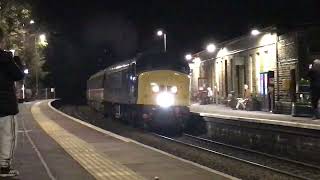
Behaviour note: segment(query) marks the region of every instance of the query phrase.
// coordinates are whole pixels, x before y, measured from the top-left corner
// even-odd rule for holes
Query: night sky
[[[137,34],[139,50],[143,50],[147,46],[155,39],[155,30],[160,27],[166,30],[168,34],[168,41],[170,47],[181,52],[188,51],[196,51],[204,47],[207,41],[220,41],[246,33],[253,27],[264,27],[272,24],[283,23],[305,23],[319,21],[320,5],[316,0],[250,0],[201,0],[197,1],[193,0],[178,1],[168,0],[151,0],[145,1],[119,0],[115,1],[99,0],[82,1],[54,0],[41,0],[38,7],[40,20],[50,24],[64,33],[76,32],[74,35],[86,35],[80,33],[96,26],[103,26],[107,27],[109,22],[111,25],[118,22],[110,22],[118,19],[131,25],[133,36]]]
[[[35,6],[34,17],[39,23],[44,25],[45,31],[49,32],[51,45],[48,49],[48,60],[54,75],[53,80],[55,86],[65,87],[63,83],[58,81],[69,70],[68,65],[74,68],[75,77],[82,77],[82,81],[76,85],[85,87],[83,80],[99,69],[125,58],[132,57],[137,53],[162,48],[162,41],[155,35],[157,28],[163,28],[168,34],[168,50],[182,56],[187,52],[194,53],[204,49],[208,42],[220,42],[247,33],[254,27],[261,28],[276,24],[291,24],[320,23],[319,1],[313,0],[227,0],[192,0],[179,1],[169,0],[129,1],[119,0],[115,1],[99,0],[74,1],[62,0],[32,0]]]

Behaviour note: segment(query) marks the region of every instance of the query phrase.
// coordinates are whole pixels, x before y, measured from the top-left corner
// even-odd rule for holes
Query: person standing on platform
[[[314,60],[314,61],[311,68],[309,72],[310,82],[311,98],[312,102],[313,114],[313,119],[318,119],[319,117],[318,107],[318,103],[320,98],[320,60],[316,59],[318,60]]]
[[[207,89],[208,93],[208,102],[206,103],[211,104],[213,103],[213,92],[211,88],[212,87],[208,87]]]
[[[18,176],[18,171],[13,169],[12,168],[11,163],[13,156],[14,149],[16,144],[17,128],[17,124],[15,116],[18,112],[18,106],[14,84],[15,80],[16,81],[22,80],[24,76],[22,69],[20,68],[21,62],[15,62],[15,60],[12,53],[2,50],[3,46],[4,34],[0,27],[0,177],[13,177]]]

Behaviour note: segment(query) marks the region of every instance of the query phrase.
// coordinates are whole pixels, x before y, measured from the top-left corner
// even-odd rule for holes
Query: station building
[[[300,98],[308,100],[309,96],[299,94],[300,88],[300,84],[306,83],[307,76],[310,64],[316,59],[320,59],[320,28],[313,26],[302,26],[293,28],[287,28],[270,27],[262,30],[254,35],[250,34],[246,35],[218,44],[215,52],[211,53],[207,51],[202,51],[192,55],[193,59],[190,63],[192,84],[191,91],[194,101],[197,95],[202,89],[211,88],[213,92],[213,103],[220,104],[227,104],[229,98],[233,96],[237,98],[249,98],[257,102],[255,106],[256,110],[267,111],[271,111],[277,113],[290,114],[292,110],[292,104]]]

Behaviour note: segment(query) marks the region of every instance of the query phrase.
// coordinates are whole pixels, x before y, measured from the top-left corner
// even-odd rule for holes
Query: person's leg
[[[240,103],[239,99],[238,101],[237,99],[236,109],[239,109]]]
[[[4,174],[6,175],[4,176],[11,176],[17,175],[17,171],[11,171],[11,162],[13,157],[14,149],[16,145],[17,129],[17,124],[16,120],[14,116],[8,116],[4,117],[1,117],[0,120],[0,170],[0,176]]]
[[[319,107],[318,109],[319,105],[318,107],[320,98],[320,91],[319,93],[320,89],[317,93],[314,102],[315,100],[314,105],[314,111],[316,118],[319,118]]]

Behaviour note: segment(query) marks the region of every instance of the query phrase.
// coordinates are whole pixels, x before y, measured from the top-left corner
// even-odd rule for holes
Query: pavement
[[[215,105],[217,104],[204,105],[194,104],[190,106],[190,111],[199,114],[204,117],[209,117],[208,120],[212,120],[212,118],[217,118],[235,120],[242,121],[259,123],[285,126],[301,128],[317,130],[320,130],[320,119],[316,120],[312,120],[311,118],[299,117],[294,117],[290,115],[278,114],[274,114],[270,112],[254,111],[237,110],[233,110],[225,105]]]
[[[161,180],[194,180],[198,179],[205,180],[214,180],[237,179],[228,175],[179,158],[161,151],[149,147],[127,138],[119,136],[64,114],[52,108],[46,100],[34,103],[28,103],[20,105],[20,113],[17,117],[19,122],[19,131],[18,142],[15,155],[14,165],[20,172],[19,179],[28,180],[62,180],[66,179],[71,180],[110,179],[114,180],[155,179],[156,176]]]

